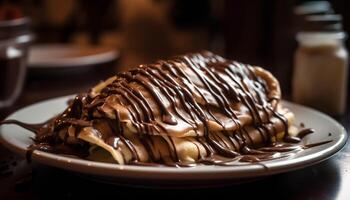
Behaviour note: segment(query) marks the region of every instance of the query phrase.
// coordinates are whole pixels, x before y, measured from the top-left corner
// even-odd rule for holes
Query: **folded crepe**
[[[100,83],[85,93],[77,95],[65,111],[42,127],[34,139],[35,143],[32,148],[59,153],[76,154],[92,159],[122,164],[153,163],[182,166],[197,163],[209,163],[213,164],[231,162],[238,159],[250,162],[257,161],[267,157],[260,149],[274,146],[276,142],[286,140],[291,137],[294,114],[280,105],[281,93],[279,83],[273,75],[260,67],[252,66],[223,58],[210,52],[202,52],[175,57],[170,60],[161,60],[153,64],[143,65],[124,73],[120,73]],[[269,148],[266,152],[273,151]]]

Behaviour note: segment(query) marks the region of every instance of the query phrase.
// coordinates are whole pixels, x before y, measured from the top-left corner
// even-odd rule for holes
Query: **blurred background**
[[[158,59],[170,57],[174,55],[198,51],[205,49],[212,51],[226,57],[254,65],[262,66],[276,75],[280,82],[285,96],[290,95],[293,66],[293,58],[297,45],[295,38],[300,26],[298,19],[303,15],[325,13],[334,13],[341,14],[343,18],[343,29],[349,33],[350,9],[349,1],[344,0],[318,1],[284,0],[256,0],[252,1],[234,0],[103,0],[96,1],[90,0],[15,0],[7,1],[1,0],[0,5],[0,19],[12,19],[26,17],[30,18],[30,24],[28,29],[34,36],[31,47],[42,44],[65,44],[82,46],[107,47],[115,52],[114,59],[107,59],[108,63],[96,63],[86,71],[83,66],[77,70],[65,70],[61,74],[59,67],[54,67],[48,70],[40,64],[41,67],[31,66],[27,71],[24,89],[21,94],[23,103],[16,103],[20,105],[45,98],[83,91],[95,83],[119,71],[124,71],[143,63],[149,63]],[[345,43],[349,48],[349,39]],[[310,2],[315,4],[310,7]],[[40,59],[46,59],[41,55]]]
[[[166,59],[176,55],[205,50],[209,50],[224,57],[253,65],[261,66],[270,71],[277,77],[282,88],[283,98],[313,107],[333,116],[344,114],[345,118],[337,118],[349,131],[350,123],[350,106],[345,110],[350,87],[346,87],[348,83],[348,52],[350,41],[344,33],[350,33],[350,0],[313,1],[309,0],[0,0],[0,121],[17,110],[28,105],[51,98],[85,92],[99,82],[119,72],[128,70],[141,64],[151,63],[159,59]],[[15,156],[0,145],[0,176],[5,178],[0,181],[1,192],[13,198],[0,195],[4,199],[32,199],[43,194],[51,199],[53,191],[60,197],[73,198],[109,190],[105,185],[97,187],[89,181],[72,178],[73,174],[60,172],[55,169],[32,168],[21,158]],[[236,188],[228,188],[229,193],[249,193],[254,186],[261,193],[271,187],[291,189],[289,193],[276,189],[277,193],[287,198],[340,199],[350,199],[348,189],[350,155],[348,144],[343,152],[319,167],[311,168],[267,179],[267,182],[256,182]],[[116,189],[113,184],[113,191],[119,194],[128,194],[135,189]],[[306,25],[304,20],[309,16],[329,16],[333,14],[330,18],[310,19]],[[61,193],[51,183],[57,179],[57,183],[65,181],[69,185],[59,185]],[[297,36],[306,31],[311,31],[311,34],[304,34],[302,39],[297,40]],[[301,48],[303,44],[313,43],[310,48]],[[45,116],[45,109],[40,113],[33,113],[33,115]],[[9,168],[4,160],[10,160],[12,164]],[[319,191],[309,190],[310,185]],[[319,37],[321,31],[323,35]]]

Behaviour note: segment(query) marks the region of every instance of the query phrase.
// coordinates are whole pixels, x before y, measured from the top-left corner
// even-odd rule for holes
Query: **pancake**
[[[124,164],[187,166],[191,166],[199,164],[227,164],[241,162],[258,162],[276,158],[281,152],[292,151],[301,147],[290,143],[299,143],[298,130],[293,124],[295,117],[293,113],[281,105],[281,92],[279,82],[271,73],[261,68],[226,59],[210,52],[205,51],[175,57],[169,60],[161,60],[151,64],[139,66],[127,72],[117,74],[98,84],[85,93],[79,94],[70,102],[68,107],[65,111],[48,122],[41,125],[36,131],[35,144],[30,147],[31,151],[37,149],[56,153],[77,155],[87,159]]]

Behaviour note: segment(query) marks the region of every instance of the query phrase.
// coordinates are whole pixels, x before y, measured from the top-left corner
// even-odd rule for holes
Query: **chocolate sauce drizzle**
[[[28,148],[29,155],[35,149],[57,153],[73,154],[83,157],[87,155],[88,143],[78,140],[70,142],[67,135],[69,127],[74,127],[76,135],[83,127],[92,127],[102,122],[106,122],[113,133],[103,140],[117,150],[122,142],[130,150],[132,157],[128,164],[152,166],[163,165],[181,167],[188,167],[200,164],[229,165],[236,165],[244,163],[254,163],[288,156],[298,151],[325,143],[306,145],[297,144],[306,135],[312,133],[314,129],[304,129],[295,137],[290,137],[288,133],[288,120],[276,110],[281,95],[275,96],[268,83],[274,80],[266,80],[256,74],[251,66],[228,60],[208,52],[178,56],[172,60],[162,61],[149,65],[142,65],[135,69],[128,72],[118,74],[115,80],[100,91],[96,96],[92,96],[87,93],[79,95],[71,102],[69,107],[59,116],[43,124],[32,125],[12,120],[5,121],[0,124],[16,124],[36,133],[35,144]],[[176,126],[182,122],[188,124],[196,134],[195,140],[205,148],[206,156],[198,154],[198,159],[196,163],[185,163],[180,161],[173,139],[169,135],[167,127]],[[115,97],[115,102],[126,108],[130,116],[131,123],[139,135],[139,138],[149,155],[149,160],[145,162],[141,161],[134,145],[125,134],[125,126],[120,111],[107,103],[107,97]],[[152,136],[157,136],[163,139],[168,146],[170,154],[170,159],[164,160],[157,160],[152,150],[153,146]],[[246,112],[251,118],[251,124],[244,124],[239,118],[240,113],[236,107],[239,103],[246,108]],[[210,121],[217,123],[223,129],[219,133],[213,134],[210,129]],[[276,138],[278,132],[284,131],[283,142],[273,142],[270,138]],[[247,125],[254,127],[259,132],[254,137],[245,129]],[[283,128],[277,131],[276,122],[270,121],[273,117],[279,120]],[[234,125],[227,131],[226,121],[231,121]],[[107,107],[113,110],[112,114],[103,109]],[[199,146],[194,143],[199,151]]]

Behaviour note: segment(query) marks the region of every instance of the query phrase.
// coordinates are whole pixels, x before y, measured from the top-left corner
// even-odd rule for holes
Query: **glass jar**
[[[297,35],[297,39],[299,46],[295,53],[294,64],[293,89],[293,101],[312,107],[332,115],[340,115],[344,113],[346,108],[347,88],[348,60],[348,54],[343,42],[347,35],[343,32],[301,32]]]
[[[27,18],[20,18],[12,20],[0,21],[0,108],[11,106],[19,96],[22,90],[23,85],[25,80],[26,70],[26,64],[28,52],[29,45],[33,40],[33,36],[30,32],[29,29],[30,20]]]

